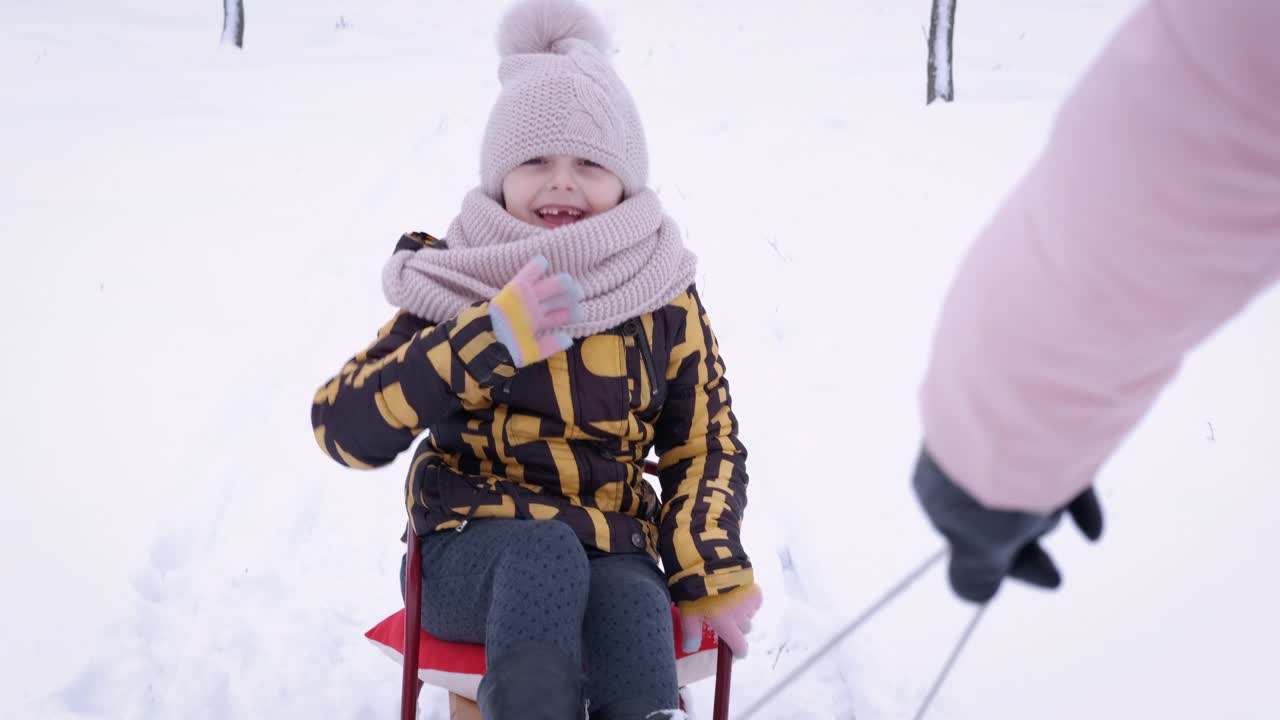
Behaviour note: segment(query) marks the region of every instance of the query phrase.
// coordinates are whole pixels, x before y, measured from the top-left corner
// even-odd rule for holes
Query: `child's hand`
[[[763,601],[762,592],[758,585],[753,584],[743,588],[738,588],[723,596],[718,596],[697,601],[690,610],[681,609],[682,635],[684,642],[684,651],[688,653],[696,651],[702,635],[702,626],[704,621],[732,651],[735,657],[740,658],[747,656],[748,643],[744,635],[751,630],[751,619],[761,606]]]
[[[508,349],[517,367],[523,367],[543,360],[572,346],[574,340],[561,329],[571,322],[580,320],[585,293],[576,280],[566,272],[547,277],[548,260],[539,254],[529,261],[490,303],[489,312],[497,339]]]

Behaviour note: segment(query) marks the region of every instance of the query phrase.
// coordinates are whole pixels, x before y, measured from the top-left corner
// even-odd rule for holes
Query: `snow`
[[[10,0],[0,7],[0,236],[3,240],[3,492],[0,508],[0,718],[397,718],[399,672],[361,634],[397,605],[404,463],[364,474],[337,466],[316,449],[307,416],[312,393],[391,316],[380,292],[380,268],[403,230],[443,232],[476,176],[480,132],[495,92],[497,2],[285,0],[246,7],[245,50],[218,47],[223,8],[208,0]],[[923,106],[928,3],[816,0],[797,2],[596,2],[621,51],[614,57],[647,122],[655,187],[700,257],[699,282],[729,368],[753,481],[745,536],[766,595],[748,658],[735,666],[734,707],[742,709],[942,544],[918,511],[907,485],[919,433],[915,396],[937,307],[959,255],[1043,141],[1056,103],[1133,2],[968,0],[956,18],[956,104]],[[1064,528],[1048,541],[1067,578],[1057,594],[1007,586],[986,614],[933,706],[929,718],[1267,717],[1280,633],[1280,582],[1264,560],[1275,545],[1274,398],[1280,397],[1280,298],[1269,292],[1204,346],[1098,480],[1110,527],[1097,547]],[[935,568],[757,716],[771,718],[910,718],[972,615]],[[421,718],[445,718],[444,697],[426,692]],[[706,716],[710,684],[693,689]]]

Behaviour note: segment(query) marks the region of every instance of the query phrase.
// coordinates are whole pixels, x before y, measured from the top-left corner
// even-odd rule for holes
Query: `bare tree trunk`
[[[926,105],[937,99],[949,102],[954,100],[954,90],[952,70],[953,42],[956,0],[933,0],[932,12],[928,45],[927,88]]]
[[[244,24],[244,15],[243,0],[224,0],[224,23],[221,41],[222,45],[233,45],[238,48],[243,48]]]

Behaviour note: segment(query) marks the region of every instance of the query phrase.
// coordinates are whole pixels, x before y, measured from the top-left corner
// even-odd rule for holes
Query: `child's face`
[[[618,205],[622,197],[622,183],[616,175],[594,162],[568,155],[550,155],[531,159],[512,170],[504,177],[502,187],[504,203],[507,211],[518,219],[537,226],[551,228],[569,224],[606,211]]]

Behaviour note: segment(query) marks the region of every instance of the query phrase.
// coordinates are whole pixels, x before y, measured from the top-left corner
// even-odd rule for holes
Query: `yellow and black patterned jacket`
[[[406,500],[412,526],[418,534],[458,527],[472,517],[554,518],[570,524],[585,545],[610,553],[646,552],[663,563],[675,601],[702,608],[753,582],[751,564],[738,538],[746,499],[746,451],[740,441],[717,344],[694,286],[660,309],[627,322],[617,329],[577,340],[571,350],[518,370],[491,328],[487,303],[476,303],[449,321],[434,325],[402,310],[379,331],[376,342],[348,362],[314,397],[312,421],[318,444],[332,458],[349,467],[368,468],[389,464],[424,430],[429,432],[416,448],[406,484]],[[656,447],[660,469],[661,499],[643,475],[643,461]],[[423,246],[422,252],[440,252],[444,243],[420,232],[406,236],[399,247]]]

